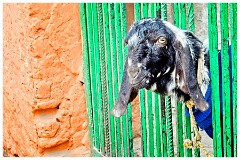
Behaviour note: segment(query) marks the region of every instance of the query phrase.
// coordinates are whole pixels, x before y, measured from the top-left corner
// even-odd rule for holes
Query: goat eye
[[[167,43],[167,39],[164,37],[160,37],[157,41],[156,43],[162,45],[166,45]]]

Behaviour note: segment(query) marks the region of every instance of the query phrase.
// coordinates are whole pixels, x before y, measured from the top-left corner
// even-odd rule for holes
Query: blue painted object
[[[202,113],[199,109],[195,109],[193,112],[196,121],[198,126],[202,129],[207,133],[209,137],[213,138],[212,118],[212,110],[211,91],[211,85],[209,84],[207,91],[205,95],[205,99],[209,104],[209,109],[203,112]],[[219,79],[220,101],[220,111],[222,116],[223,111],[222,96],[222,81],[221,76],[222,78],[221,67],[221,53],[219,49],[218,53],[219,75]],[[230,90],[232,90],[232,69],[230,65]],[[231,46],[229,46],[229,62],[231,65],[232,55],[231,50]],[[190,116],[188,108],[186,110],[186,116]],[[232,105],[232,95],[231,98],[231,107]]]
[[[210,107],[206,111],[202,112],[198,109],[196,108],[193,112],[194,116],[198,126],[202,129],[206,131],[206,132],[209,136],[210,137],[212,138],[213,137],[212,120],[212,112],[211,108],[212,110],[211,95],[211,86],[209,85],[208,89],[205,95],[205,99],[209,104]],[[186,116],[190,116],[188,108],[186,108]]]

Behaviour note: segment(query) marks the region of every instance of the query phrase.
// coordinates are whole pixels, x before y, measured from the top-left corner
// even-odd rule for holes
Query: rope
[[[187,100],[186,104],[189,109],[190,116],[191,122],[192,126],[193,124],[193,130],[194,128],[195,135],[193,139],[193,140],[188,139],[184,140],[184,147],[187,148],[192,148],[197,149],[195,148],[200,148],[207,157],[213,157],[213,156],[210,152],[206,150],[204,146],[201,142],[201,135],[199,134],[197,125],[195,119],[192,108],[193,108],[194,104],[193,100],[192,99],[188,101]]]

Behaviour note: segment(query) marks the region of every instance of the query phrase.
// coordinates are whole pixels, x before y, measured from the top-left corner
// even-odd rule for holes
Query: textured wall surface
[[[4,122],[3,131],[4,149],[7,150],[9,156],[80,156],[89,155],[89,141],[87,123],[87,116],[85,103],[84,90],[82,83],[82,62],[80,25],[78,4],[3,4],[3,34],[3,53],[3,90]]]

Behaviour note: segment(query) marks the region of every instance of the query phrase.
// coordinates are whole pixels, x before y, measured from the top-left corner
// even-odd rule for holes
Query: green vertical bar
[[[111,107],[112,107],[111,110],[112,110],[117,94],[118,90],[118,85],[117,72],[115,72],[115,70],[114,66],[116,66],[116,43],[115,38],[116,40],[115,33],[115,28],[114,17],[115,19],[114,12],[113,4],[108,4],[109,23],[110,39],[110,48],[111,54],[109,57],[108,64],[110,73],[109,74],[111,75],[112,79],[113,82],[109,82],[110,84],[108,85],[112,86],[113,91],[113,101]],[[117,153],[117,149],[116,144],[117,146],[116,137],[116,122],[115,118],[112,114],[110,115],[111,129],[112,133],[111,134],[112,152],[112,156],[117,156],[116,151]]]
[[[173,137],[172,120],[172,115],[171,104],[170,100],[171,101],[170,97],[166,96],[165,98],[165,102],[164,106],[165,104],[166,121],[167,140],[167,156],[169,157],[173,157],[174,155]],[[167,22],[167,4],[165,3],[161,3],[161,18],[162,20],[166,20]]]
[[[148,4],[146,3],[141,3],[141,18],[148,18]]]
[[[109,75],[108,72],[107,60],[108,54],[110,51],[109,31],[109,23],[107,11],[107,5],[105,4],[99,4],[101,3],[98,4],[99,8],[99,14],[102,19],[103,20],[99,19],[99,24],[100,28],[99,32],[100,36],[100,40],[103,40],[103,46],[101,47],[103,51],[102,53],[101,51],[101,64],[102,62],[101,69],[102,84],[103,102],[103,106],[104,124],[105,130],[104,128],[105,142],[105,150],[106,156],[111,156],[111,146],[110,127],[110,118],[109,114],[110,104],[108,103],[112,103],[112,89],[109,89],[108,81],[106,76]],[[112,79],[111,75],[107,78],[111,80],[112,82]]]
[[[237,3],[230,3],[230,31],[231,43],[232,61],[231,65],[232,67],[232,98],[233,122],[233,147],[234,145],[233,151],[234,149],[233,156],[236,157],[237,157],[237,127],[235,126],[238,126],[237,119]]]
[[[140,90],[139,99],[140,104],[141,120],[141,126],[142,142],[142,151],[143,157],[149,156],[147,154],[147,136],[146,132],[147,134],[146,123],[146,118],[145,103],[145,98],[144,89],[142,89]]]
[[[161,113],[160,111],[161,117],[161,124],[162,140],[162,155],[163,157],[167,157],[168,156],[167,149],[168,145],[167,147],[167,138],[166,123],[166,119],[165,104],[165,98],[164,96],[160,96],[161,100],[160,99],[161,105]]]
[[[131,106],[129,103],[127,111],[127,115],[128,119],[127,118],[128,124],[128,131],[129,137],[128,135],[129,154],[130,157],[134,157],[133,143],[133,139],[132,124],[132,111]]]
[[[123,55],[122,40],[123,36],[122,38],[121,25],[120,9],[120,5],[119,3],[115,3],[114,12],[115,10],[115,24],[116,32],[117,44],[118,60],[118,68],[119,66],[118,72],[118,76],[119,74],[118,78],[120,82],[122,78],[122,74],[124,73],[119,73],[123,71]]]
[[[160,103],[159,94],[153,93],[152,94],[152,105],[153,123],[153,134],[154,136],[152,137],[154,145],[154,156],[156,157],[160,157],[161,155],[161,139],[160,124],[159,107]],[[157,17],[157,11],[159,11],[160,7],[158,2],[158,4],[154,3],[150,3],[149,6],[149,16],[154,18]]]
[[[155,18],[156,16],[156,4],[154,3],[149,3],[148,7],[150,8],[148,8],[149,14],[148,12],[149,16],[150,17]]]
[[[150,91],[146,91],[145,94],[146,94],[145,99],[146,97],[145,103],[146,101],[145,107],[146,105],[147,117],[147,128],[148,128],[147,132],[147,136],[148,142],[147,140],[148,150],[148,155],[149,157],[153,157],[154,155],[154,137],[152,135],[154,134],[153,129],[153,111],[152,107],[153,107],[152,99],[153,95],[151,94],[154,94]],[[151,14],[151,4],[150,4],[144,3],[143,5],[145,4],[146,6],[147,7],[143,8],[143,12],[146,13],[146,12],[148,13],[147,17],[151,17],[151,15],[153,12],[153,10]],[[153,5],[154,7],[154,4]],[[154,11],[154,8],[153,9]]]
[[[221,124],[220,107],[219,78],[218,55],[218,40],[217,19],[217,14],[216,5],[215,3],[211,3],[209,4],[208,5],[208,19],[209,45],[210,61],[210,71],[212,95],[212,108],[213,128],[213,134],[214,156],[217,157],[222,157],[222,145],[221,143],[222,141]]]
[[[170,107],[168,101],[168,97],[161,97],[161,104],[162,128],[162,133],[163,153],[163,157],[165,157],[172,156],[171,152],[173,151],[173,141],[171,140],[172,136],[171,137],[172,128],[171,119],[169,119],[171,116],[171,112],[167,112],[170,111],[169,108]],[[161,3],[161,19],[163,20],[167,20],[167,7],[166,3]],[[170,152],[170,156],[169,154]]]
[[[179,18],[180,16],[179,20],[180,19],[179,23],[179,27],[182,29],[186,29],[186,8],[184,3],[180,3],[178,4],[179,8]]]
[[[186,106],[184,103],[183,107],[183,111],[184,121],[183,121],[185,125],[184,126],[185,131],[184,136],[185,139],[191,139],[191,124],[190,117],[187,117],[186,114]],[[185,149],[186,153],[185,151],[185,156],[188,157],[192,157],[192,149]]]
[[[128,138],[127,139],[128,150],[128,154],[131,158],[132,157],[134,156],[133,145],[133,141],[132,124],[132,115],[131,106],[129,103],[127,110],[126,120],[127,124],[126,123],[127,129],[127,134]],[[125,45],[123,40],[126,38],[127,34],[127,24],[126,19],[127,21],[126,12],[126,5],[125,3],[121,3],[121,19],[122,37],[123,56],[123,62],[125,62],[127,55],[128,51],[126,46]]]
[[[167,149],[168,155],[168,157],[174,157],[174,152],[173,139],[173,135],[172,120],[172,115],[171,102],[171,98],[167,96],[165,98],[166,113],[167,133],[167,145],[168,151]]]
[[[175,26],[179,27],[179,8],[177,3],[175,3],[173,4],[174,12],[174,18]]]
[[[104,151],[104,129],[102,109],[103,108],[102,103],[103,105],[102,95],[101,76],[100,60],[99,42],[98,33],[99,33],[98,29],[98,25],[93,25],[94,31],[93,30],[94,40],[94,50],[95,62],[94,62],[96,70],[96,75],[97,89],[97,93],[98,93],[96,97],[97,107],[95,110],[96,110],[96,118],[98,118],[99,130],[98,129],[99,135],[99,142],[96,142],[100,144],[99,145],[100,152],[103,151]],[[98,24],[97,5],[98,4],[94,3],[92,5],[93,20],[93,24]]]
[[[143,148],[145,148],[146,152],[143,152],[147,154],[144,156],[148,157],[151,155],[149,155],[149,151],[148,144],[149,144],[148,137],[148,123],[147,118],[148,120],[147,109],[148,109],[145,104],[148,102],[146,102],[146,98],[147,96],[145,91],[142,93],[139,94],[144,94],[144,101],[142,98],[142,101],[139,101],[144,105],[141,108],[144,106],[145,116],[143,119],[145,119],[145,123],[142,124],[143,125],[145,124],[145,128],[147,129],[142,128],[145,129],[141,131],[144,132],[144,137],[145,135],[146,137],[146,138],[145,140],[145,136],[143,140],[143,141],[146,140],[146,142],[147,143],[143,143]],[[147,18],[148,16],[148,4],[146,3],[141,3],[141,18]],[[143,115],[144,117],[144,114]]]
[[[118,23],[115,24],[118,24],[118,29],[120,34],[119,35],[119,40],[118,42],[120,46],[119,48],[120,50],[119,54],[121,54],[122,58],[120,62],[119,60],[119,64],[120,66],[124,66],[125,55],[124,46],[124,33],[122,32],[126,32],[126,11],[125,6],[124,4],[121,4],[117,5],[118,9],[118,13],[117,11],[118,17]],[[122,132],[123,150],[123,156],[126,157],[129,155],[128,150],[129,150],[128,145],[128,134],[127,114],[125,114],[121,117],[122,127]],[[120,71],[120,79],[122,79],[123,73],[123,67],[122,67]],[[121,58],[120,56],[119,59]]]
[[[124,40],[126,38],[127,34],[127,18],[126,13],[127,15],[126,10],[126,3],[121,3],[120,8],[121,6],[120,10],[121,8],[121,22],[122,36],[122,40],[123,56],[123,61],[124,63],[127,57],[128,51],[127,45],[126,47]]]
[[[92,149],[94,145],[94,134],[93,127],[94,129],[93,112],[93,108],[91,98],[92,100],[91,85],[91,79],[90,72],[91,74],[90,68],[90,64],[88,55],[89,51],[88,47],[88,40],[87,29],[86,10],[86,5],[85,3],[81,3],[79,4],[80,12],[80,22],[82,31],[83,41],[83,65],[84,65],[83,69],[84,77],[85,91],[86,99],[86,103],[88,114],[88,126],[90,138],[90,148]]]
[[[104,149],[110,149],[110,140],[108,136],[107,136],[109,132],[108,113],[108,104],[107,93],[106,89],[107,89],[106,83],[107,81],[105,75],[106,75],[105,58],[105,48],[104,41],[105,37],[103,32],[103,22],[102,5],[101,3],[97,3],[97,21],[99,25],[98,30],[97,29],[98,33],[99,53],[99,56],[96,56],[100,59],[97,59],[99,63],[98,68],[99,66],[99,75],[100,73],[99,80],[99,90],[101,94],[102,98],[101,97],[99,101],[100,105],[102,102],[102,108],[100,108],[99,117],[101,123],[100,128],[100,132],[101,138],[100,143],[101,141],[101,153],[104,153],[109,156],[109,152],[106,152],[108,151]]]
[[[186,5],[183,3],[179,3],[179,6],[180,10],[179,8],[180,14],[179,13],[180,18],[180,24],[179,24],[181,29],[186,29]],[[183,117],[184,115],[185,128],[185,139],[191,139],[191,128],[190,117],[187,117],[184,113]],[[185,149],[186,153],[185,156],[188,157],[192,157],[192,149]],[[184,110],[186,108],[185,106]]]
[[[146,91],[146,98],[145,102],[147,102],[146,105],[148,124],[147,122],[148,126],[147,124],[148,132],[147,130],[148,138],[147,136],[148,140],[148,156],[153,157],[154,155],[154,144],[153,129],[153,118],[152,103],[152,92],[150,91]]]
[[[105,39],[106,53],[107,69],[107,73],[108,79],[107,84],[109,104],[109,110],[112,110],[114,104],[113,97],[113,85],[114,87],[112,75],[114,73],[111,71],[112,61],[111,47],[110,34],[110,29],[109,18],[110,13],[108,11],[109,4],[105,3],[103,5],[103,10],[104,30],[104,34],[106,35]],[[110,156],[116,156],[116,154],[115,149],[116,151],[115,144],[115,125],[114,116],[110,114],[110,130],[108,134],[110,134],[111,142],[111,152]]]
[[[193,32],[195,31],[194,16],[194,4],[192,3],[188,3],[187,8],[188,6],[188,29]],[[200,157],[200,149],[194,149],[194,156],[196,157]]]
[[[118,65],[117,61],[118,57],[117,52],[116,33],[115,24],[115,16],[114,7],[114,3],[111,3],[110,6],[109,10],[110,14],[110,40],[111,44],[112,62],[112,69],[114,84],[114,89],[113,87],[114,93],[114,102],[116,101],[118,94],[119,89],[118,88],[119,84],[118,75]],[[119,118],[114,118],[115,120],[115,136],[116,156],[121,156],[121,148],[120,131],[120,125]]]
[[[88,43],[89,49],[89,59],[90,63],[91,79],[91,90],[93,94],[92,93],[92,98],[93,114],[94,124],[99,124],[98,115],[98,109],[96,100],[97,98],[97,90],[96,92],[97,86],[96,86],[97,84],[96,77],[93,77],[96,75],[95,62],[95,56],[91,56],[96,54],[94,48],[95,47],[91,44],[94,44],[94,38],[93,31],[94,33],[93,23],[93,19],[92,4],[88,3],[86,6],[87,12],[87,22],[89,27],[88,32],[87,34],[89,35],[88,39],[89,39]],[[99,138],[99,127],[98,125],[94,125],[94,135],[95,139],[94,144],[95,148],[100,149]]]
[[[151,137],[153,140],[153,149],[152,147],[153,152],[153,156],[156,157],[157,157],[157,148],[158,150],[157,145],[157,140],[156,136],[157,138],[156,131],[156,123],[157,125],[156,116],[156,107],[157,105],[155,99],[156,98],[154,93],[152,93],[152,100],[151,98],[152,102],[152,115],[153,131],[153,136]]]
[[[133,143],[133,139],[132,124],[132,111],[131,106],[129,103],[127,110],[127,114],[128,130],[128,147],[129,151],[128,151],[129,153],[129,157],[134,157]]]
[[[194,4],[193,3],[189,3],[187,4],[188,10],[188,29],[193,32],[195,31],[194,16]]]
[[[230,96],[230,77],[229,66],[229,62],[228,45],[229,47],[228,41],[229,37],[228,32],[228,4],[226,3],[221,3],[220,6],[220,11],[221,31],[221,47],[222,71],[222,89],[223,111],[223,115],[224,143],[224,155],[228,157],[232,156],[231,153],[232,153],[231,128],[231,115]]]
[[[132,119],[131,104],[128,104],[128,106],[126,116],[125,123],[126,121],[126,137],[127,139],[125,140],[127,144],[126,145],[127,151],[125,151],[125,155],[130,157],[134,156],[133,145],[133,141],[132,124]],[[120,5],[121,13],[121,23],[122,35],[122,39],[123,57],[123,62],[125,62],[127,55],[127,47],[125,46],[124,39],[126,38],[127,34],[127,24],[126,19],[127,21],[126,14],[126,5],[125,3],[121,3]]]
[[[151,96],[151,104],[150,108],[151,107],[148,114],[149,114],[149,117],[153,120],[148,119],[150,124],[151,125],[153,126],[151,127],[149,127],[149,136],[150,140],[149,138],[150,146],[149,144],[150,152],[150,156],[152,157],[156,156],[157,149],[156,144],[157,140],[156,142],[156,125],[155,108],[155,94],[152,92],[148,91],[150,95],[148,97],[149,100]],[[156,15],[156,7],[155,3],[149,3],[148,6],[148,13],[149,17],[150,17],[154,18]],[[150,147],[151,145],[151,149]],[[150,133],[151,132],[153,133]]]
[[[122,25],[120,23],[120,5],[119,3],[115,3],[114,5],[115,23],[116,38],[117,56],[117,66],[114,66],[117,68],[118,82],[121,82],[121,78],[120,71],[124,70],[123,69],[123,66],[120,64],[123,64],[122,60],[123,60],[122,50],[121,37],[121,28],[118,26]],[[117,135],[118,151],[117,150],[118,156],[123,156],[123,141],[121,133],[121,127],[122,117],[126,115],[124,115],[121,117],[116,119],[116,121],[117,127],[116,125],[117,131]],[[118,91],[120,87],[120,85],[119,84],[118,87]]]
[[[136,21],[141,19],[141,4],[139,3],[134,3],[134,15],[135,21]]]
[[[155,132],[154,136],[156,137],[155,139],[156,143],[156,147],[155,156],[160,157],[162,152],[161,146],[162,140],[161,142],[161,137],[160,124],[161,126],[160,121],[160,112],[159,108],[160,104],[160,95],[156,94],[154,94],[154,103],[153,107],[155,108],[154,113],[155,111],[155,116],[154,116],[155,118],[154,123],[155,121],[154,125],[155,123]]]
[[[184,153],[183,138],[183,121],[182,116],[183,118],[182,111],[182,105],[184,105],[180,102],[177,102],[177,118],[176,120],[177,126],[176,130],[177,134],[176,138],[177,140],[177,149],[178,157],[184,157]]]
[[[184,157],[184,153],[183,140],[183,124],[182,115],[183,117],[182,112],[182,104],[181,102],[177,102],[176,113],[177,113],[176,124],[177,124],[176,127],[176,133],[177,147],[177,151],[178,157]],[[175,26],[180,27],[179,12],[179,5],[176,3],[173,4],[174,12],[174,16]]]
[[[155,121],[156,128],[155,126],[156,130],[156,145],[157,149],[156,152],[157,150],[156,156],[158,157],[162,156],[162,151],[163,149],[161,147],[162,141],[161,136],[162,138],[162,134],[160,130],[161,121],[160,112],[160,104],[161,106],[160,99],[160,95],[158,94],[156,94],[154,95],[155,99],[155,111],[156,123]],[[160,15],[161,9],[161,3],[156,3],[155,6],[155,15],[156,17]]]
[[[161,18],[160,16],[161,12],[161,3],[156,3],[156,17]]]
[[[161,3],[161,19],[167,21],[167,4],[165,3]]]
[[[146,119],[145,102],[145,98],[144,89],[141,89],[139,95],[140,110],[141,116],[141,127],[142,143],[142,151],[143,157],[146,157],[147,155],[147,137],[146,132],[147,134],[146,129]],[[135,3],[134,6],[134,11],[135,21],[137,21],[141,19],[141,4],[137,3]]]

